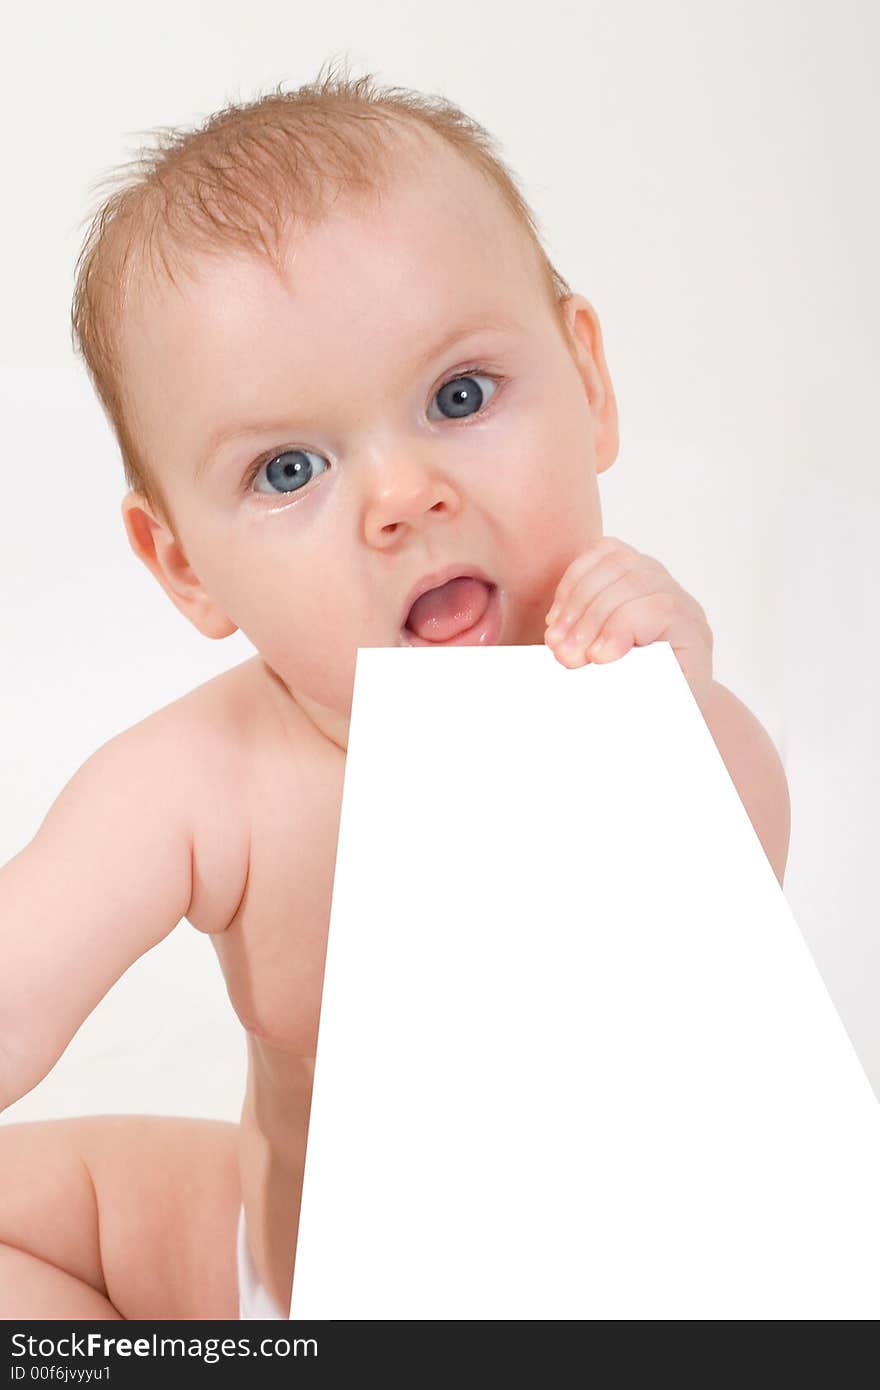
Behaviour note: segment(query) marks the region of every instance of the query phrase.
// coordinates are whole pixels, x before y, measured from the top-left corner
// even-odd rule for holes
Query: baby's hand
[[[590,661],[605,662],[621,658],[633,645],[644,646],[656,641],[669,641],[701,710],[712,687],[712,633],[702,607],[679,586],[660,563],[613,537],[603,537],[578,556],[563,573],[547,616],[548,628],[544,640],[561,663],[572,670]]]

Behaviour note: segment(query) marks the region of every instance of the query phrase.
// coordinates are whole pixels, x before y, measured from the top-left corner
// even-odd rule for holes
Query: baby
[[[782,879],[790,831],[786,779],[771,741],[753,714],[712,676],[712,633],[702,608],[657,561],[603,534],[597,478],[618,455],[618,415],[596,312],[548,263],[531,214],[485,132],[448,101],[332,74],[305,88],[223,111],[195,131],[167,136],[102,206],[80,259],[74,309],[76,335],[121,447],[129,489],[121,508],[131,546],[178,609],[206,638],[244,632],[257,654],[102,745],[65,786],[31,842],[0,871],[4,972],[0,995],[0,1105],[9,1105],[44,1078],[90,1011],[130,964],[186,919],[211,938],[248,1043],[249,1074],[240,1127],[152,1117],[101,1117],[0,1129],[0,1181],[13,1198],[0,1220],[1,1315],[61,1317],[285,1317],[289,1303],[356,651],[359,646],[547,644],[566,668],[619,659],[634,645],[669,641],[777,876]]]

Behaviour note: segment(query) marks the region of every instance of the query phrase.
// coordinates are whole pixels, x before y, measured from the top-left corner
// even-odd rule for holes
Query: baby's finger
[[[632,547],[614,537],[602,537],[573,560],[564,573],[557,586],[552,605],[546,617],[546,621],[552,624],[562,605],[566,603],[569,594],[581,577],[607,556],[616,552],[626,552],[635,557],[638,553]]]
[[[674,604],[673,595],[661,593],[642,598],[634,599],[624,604],[611,615],[587,650],[589,660],[597,663],[615,660],[635,646],[646,646],[656,641],[667,638],[671,623],[670,603]]]
[[[625,576],[598,595],[582,618],[576,622],[556,648],[556,655],[567,665],[591,659],[595,643],[608,632],[618,637],[625,636],[627,624],[632,624],[633,639],[640,645],[656,640],[669,625],[675,612],[677,600],[672,592],[634,593],[634,581],[641,582],[644,577],[637,572]],[[631,642],[622,650],[628,650]]]
[[[627,575],[644,566],[644,557],[635,552],[616,551],[606,555],[579,577],[559,609],[547,632],[546,639],[551,645],[563,640],[575,622],[582,618],[600,593]],[[646,592],[659,587],[658,581],[654,579],[637,586],[637,592]]]

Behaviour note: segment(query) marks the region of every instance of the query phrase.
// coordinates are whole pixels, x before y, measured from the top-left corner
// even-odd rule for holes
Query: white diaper
[[[239,1218],[237,1236],[237,1258],[239,1293],[239,1319],[244,1320],[288,1320],[288,1314],[281,1311],[271,1296],[258,1280],[247,1240],[244,1209],[242,1205]]]

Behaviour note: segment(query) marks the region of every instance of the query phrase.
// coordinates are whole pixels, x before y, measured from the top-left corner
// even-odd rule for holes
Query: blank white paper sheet
[[[659,642],[607,665],[568,670],[544,647],[361,649],[358,654],[291,1312],[293,1319],[509,1319],[876,1318],[880,1312],[880,1108],[669,645]]]

